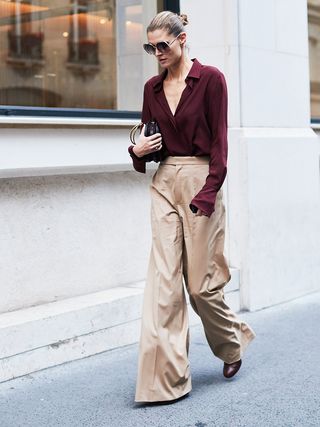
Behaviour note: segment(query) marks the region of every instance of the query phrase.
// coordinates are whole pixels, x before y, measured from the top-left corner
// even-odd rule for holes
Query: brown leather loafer
[[[240,360],[230,364],[224,363],[223,374],[226,378],[230,378],[234,376],[239,370],[241,366],[242,363],[241,358]]]

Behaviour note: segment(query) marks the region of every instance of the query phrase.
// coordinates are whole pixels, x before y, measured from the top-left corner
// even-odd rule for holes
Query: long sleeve
[[[135,170],[141,173],[145,173],[146,171],[146,164],[145,160],[136,156],[133,151],[133,145],[129,146],[128,151],[131,157],[133,162],[133,166]],[[148,101],[147,84],[145,84],[144,88],[143,103],[141,120],[144,124],[151,120],[151,115],[149,106]]]
[[[222,73],[215,82],[209,81],[207,89],[207,97],[208,101],[207,110],[208,112],[207,117],[209,125],[211,129],[212,137],[212,144],[210,152],[209,174],[203,187],[197,195],[193,199],[191,203],[206,214],[209,218],[214,211],[216,196],[225,179],[227,171],[227,156],[228,152],[227,131],[228,126],[227,121],[227,114],[228,102],[226,81]]]

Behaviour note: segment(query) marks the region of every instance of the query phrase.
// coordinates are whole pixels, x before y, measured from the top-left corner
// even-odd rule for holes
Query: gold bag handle
[[[143,126],[143,123],[141,122],[137,124],[138,125],[133,126],[131,130],[130,131],[130,140],[133,145],[136,145],[135,138],[136,133],[139,129],[140,133]]]

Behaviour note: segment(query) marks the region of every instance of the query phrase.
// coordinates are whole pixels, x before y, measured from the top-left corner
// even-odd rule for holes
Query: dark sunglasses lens
[[[144,44],[143,47],[145,51],[149,54],[153,54],[154,56],[155,52],[155,48],[152,45],[148,44]]]
[[[169,50],[169,47],[167,43],[163,42],[158,42],[156,46],[158,51],[162,53],[163,53],[168,50]]]

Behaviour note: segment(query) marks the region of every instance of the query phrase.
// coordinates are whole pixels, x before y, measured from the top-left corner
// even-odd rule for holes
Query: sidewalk
[[[281,305],[251,313],[240,313],[239,316],[250,323],[257,335],[245,354],[240,372],[231,380],[224,379],[222,372],[223,363],[212,355],[206,343],[201,326],[192,327],[190,355],[193,389],[189,397],[172,405],[150,406],[141,406],[134,403],[134,395],[137,355],[137,344],[72,362],[0,384],[0,427],[7,427],[129,427],[134,426],[145,427],[208,427],[212,426],[225,427],[276,427],[280,426],[295,427],[320,426],[320,292]]]

